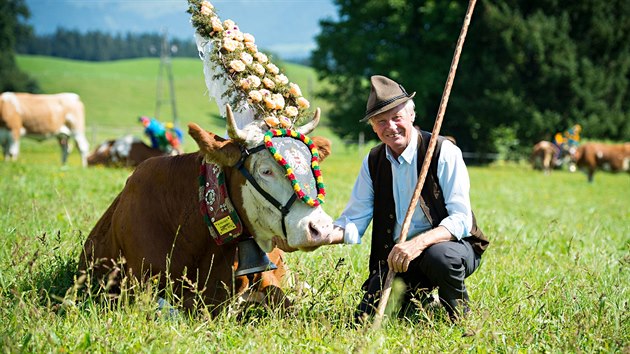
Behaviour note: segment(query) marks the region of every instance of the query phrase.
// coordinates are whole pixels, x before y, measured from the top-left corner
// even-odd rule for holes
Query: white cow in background
[[[39,140],[43,140],[52,137],[57,137],[62,150],[62,164],[65,164],[70,150],[69,139],[73,138],[81,155],[82,165],[87,167],[87,156],[89,152],[89,145],[85,135],[85,113],[84,106],[78,95],[74,93],[44,94],[36,94],[5,92],[0,95],[0,141],[3,148],[5,160],[16,160],[19,154],[19,141],[21,136],[26,136]]]

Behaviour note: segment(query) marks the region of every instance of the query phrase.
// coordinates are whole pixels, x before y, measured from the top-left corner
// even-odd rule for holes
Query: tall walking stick
[[[411,219],[420,196],[432,158],[435,147],[448,101],[459,59],[476,1],[477,0],[470,0],[462,28],[457,43],[442,97],[434,126],[432,132],[427,151],[421,168],[420,175],[407,211],[399,237],[399,243],[405,242],[409,229]],[[372,328],[376,329],[380,327],[384,315],[384,311],[390,295],[395,272],[390,269],[388,272],[378,307],[376,313]]]

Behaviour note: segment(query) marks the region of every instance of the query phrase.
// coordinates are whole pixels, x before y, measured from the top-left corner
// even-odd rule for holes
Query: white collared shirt
[[[449,216],[440,222],[453,236],[459,240],[470,235],[470,231],[472,227],[472,214],[469,195],[470,185],[469,176],[460,149],[448,140],[443,140],[437,166],[438,180],[443,192],[446,208]],[[341,215],[333,224],[344,228],[344,243],[351,244],[361,243],[361,239],[373,218],[374,202],[374,191],[368,165],[369,153],[364,159],[351,194],[350,199]],[[417,155],[418,133],[414,128],[410,143],[397,160],[392,155],[388,146],[386,149],[386,156],[391,165],[393,184],[393,195],[396,207],[396,224],[394,232],[394,241],[398,241],[407,211],[418,180]],[[418,201],[412,217],[407,238],[408,240],[432,228]]]

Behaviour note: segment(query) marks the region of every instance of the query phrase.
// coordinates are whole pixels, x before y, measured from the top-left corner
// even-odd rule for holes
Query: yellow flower
[[[240,60],[232,60],[229,65],[231,69],[237,72],[241,72],[245,70],[246,69],[246,65]]]
[[[285,111],[286,115],[290,117],[294,117],[298,115],[298,111],[297,107],[293,106],[287,106],[286,108],[285,106]]]
[[[269,63],[268,65],[267,63],[267,69],[270,73],[274,74],[274,75],[279,73],[279,68],[275,65],[273,63]]]
[[[269,116],[265,118],[264,117],[264,122],[270,127],[274,127],[278,126],[279,123],[280,125],[280,121],[274,116]]]
[[[267,57],[264,53],[260,52],[257,52],[254,56],[257,61],[261,63],[265,63],[268,62],[268,58]]]
[[[248,78],[244,78],[239,81],[240,86],[243,90],[247,90],[251,87],[251,83]]]
[[[298,85],[294,83],[290,83],[289,85],[290,89],[289,91],[294,97],[298,97],[302,96],[301,90],[299,86]]]
[[[276,104],[272,97],[265,97],[264,100],[265,106],[266,108],[271,110],[275,109],[276,105]]]
[[[267,88],[269,89],[273,89],[275,87],[275,83],[270,79],[268,78],[264,78],[262,81],[263,85]]]
[[[301,109],[302,108],[309,108],[310,106],[310,102],[306,99],[304,97],[300,97],[296,100]]]
[[[275,77],[275,81],[280,84],[285,85],[289,82],[289,81],[286,75],[282,74],[280,74]]]

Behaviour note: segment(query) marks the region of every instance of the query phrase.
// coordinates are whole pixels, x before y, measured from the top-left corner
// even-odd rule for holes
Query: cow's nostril
[[[321,232],[316,224],[312,222],[309,222],[309,232],[312,240],[316,240],[321,238]]]

